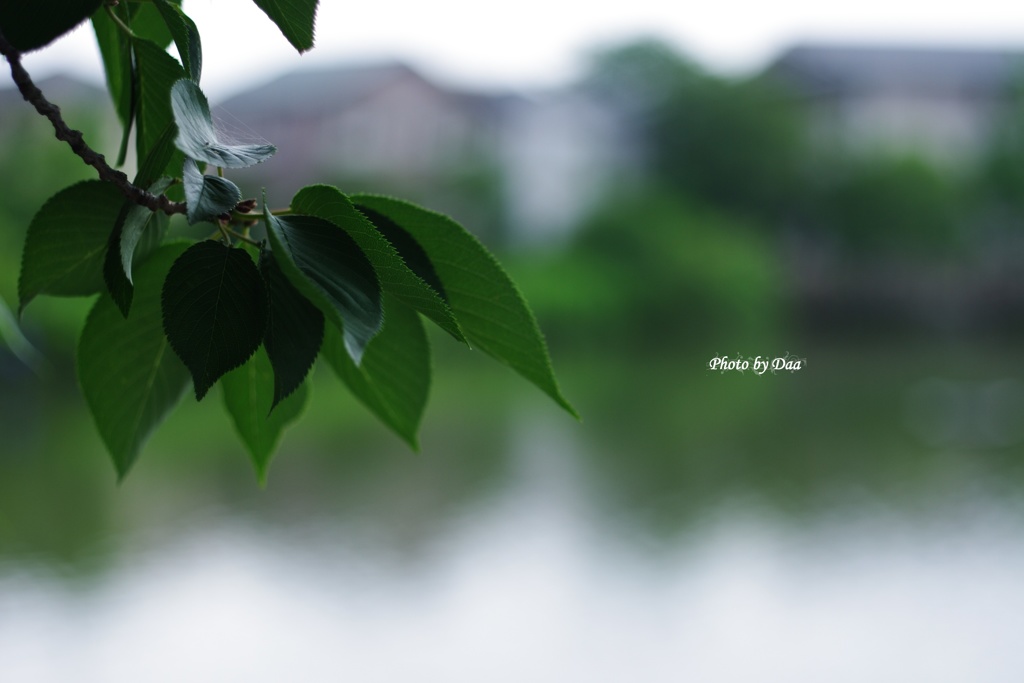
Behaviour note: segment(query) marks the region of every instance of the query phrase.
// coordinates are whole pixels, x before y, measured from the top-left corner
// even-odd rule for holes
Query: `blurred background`
[[[74,347],[91,300],[38,299],[20,323],[41,359],[17,342],[12,320],[0,316],[0,655],[1,681],[493,681],[1020,681],[1024,656],[1013,637],[1024,625],[1024,120],[1024,18],[975,4],[967,18],[865,6],[864,15],[809,16],[791,2],[730,32],[736,16],[688,18],[642,2],[560,33],[558,12],[538,30],[533,51],[518,12],[501,32],[435,17],[409,42],[344,43],[351,28],[333,6],[323,8],[318,29],[323,57],[296,59],[270,24],[249,6],[233,7],[267,32],[265,54],[219,44],[212,2],[185,2],[202,32],[216,121],[228,138],[277,144],[272,162],[231,175],[249,197],[263,187],[276,205],[310,182],[395,194],[452,214],[498,254],[540,318],[563,389],[584,417],[579,424],[509,370],[434,333],[434,385],[417,454],[388,432],[322,367],[315,368],[311,406],[284,438],[261,490],[215,391],[200,405],[187,396],[120,486],[74,381]],[[0,91],[0,297],[14,306],[22,240],[33,213],[58,189],[91,175],[6,82]],[[96,147],[112,155],[120,138],[87,27],[25,62],[46,94]],[[709,370],[711,358],[803,358],[801,370],[758,374]]]

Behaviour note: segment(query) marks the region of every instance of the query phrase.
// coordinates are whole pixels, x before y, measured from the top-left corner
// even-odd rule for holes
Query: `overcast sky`
[[[432,0],[428,2],[368,2],[356,0],[322,0],[317,23],[317,48],[299,57],[251,0],[184,0],[184,8],[198,23],[204,42],[204,87],[215,100],[290,69],[345,60],[402,57],[444,81],[469,86],[526,88],[556,85],[577,73],[588,50],[643,34],[663,37],[715,70],[736,73],[756,68],[796,41],[888,42],[1024,49],[1024,2],[998,0],[946,3],[915,0],[864,0],[836,3],[819,0],[707,0],[701,3],[678,0],[520,0],[498,3],[473,0]],[[101,81],[101,66],[88,25],[26,60],[32,72],[41,76],[61,70]]]

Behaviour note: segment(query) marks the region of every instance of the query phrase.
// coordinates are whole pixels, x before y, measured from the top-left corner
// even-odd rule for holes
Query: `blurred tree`
[[[978,165],[975,187],[975,196],[980,202],[1002,213],[1006,211],[1017,212],[1024,208],[1024,83],[1015,85],[1010,95],[1007,109],[997,121],[991,138]]]
[[[618,344],[673,353],[684,347],[718,348],[723,353],[736,351],[736,345],[761,344],[774,337],[783,314],[783,276],[773,244],[756,223],[739,220],[713,209],[687,202],[672,193],[649,190],[619,197],[594,212],[582,226],[570,248],[560,256],[536,265],[521,279],[545,324],[557,336],[561,325],[570,327],[577,336],[584,330],[604,348]]]
[[[641,132],[640,144],[649,170],[672,190],[723,210],[759,218],[767,225],[779,226],[800,203],[806,190],[804,181],[807,155],[806,140],[798,102],[778,86],[762,78],[726,79],[712,76],[663,43],[645,40],[596,55],[585,86],[620,110]]]
[[[959,227],[966,210],[962,185],[923,160],[916,158],[890,158],[883,157],[849,161],[835,170],[832,179],[822,184],[817,201],[817,211],[823,224],[839,236],[843,247],[856,253],[893,252],[908,256],[948,253],[959,245]]]

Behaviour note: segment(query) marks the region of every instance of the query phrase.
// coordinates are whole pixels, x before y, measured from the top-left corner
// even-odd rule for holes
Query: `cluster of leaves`
[[[57,193],[36,213],[26,236],[19,287],[20,310],[38,295],[75,296],[99,295],[82,331],[76,359],[83,394],[121,477],[129,470],[149,435],[183,396],[191,380],[198,401],[220,382],[226,407],[262,479],[283,428],[300,414],[309,396],[305,382],[317,356],[324,359],[355,396],[413,448],[430,386],[431,362],[423,318],[430,319],[458,341],[480,348],[536,384],[569,412],[574,412],[557,387],[542,336],[528,307],[500,265],[471,234],[447,217],[397,199],[372,195],[349,195],[323,184],[299,190],[287,209],[271,210],[264,195],[261,210],[222,172],[267,161],[276,151],[270,144],[228,144],[219,138],[199,83],[202,66],[201,39],[194,23],[174,0],[102,5],[97,1],[62,0],[59,12],[30,14],[5,3],[0,19],[3,33],[20,36],[19,48],[36,48],[90,16],[101,49],[110,91],[125,132],[119,155],[124,159],[133,127],[139,168],[133,183],[154,193],[183,198],[189,224],[209,223],[214,237],[196,242],[166,239],[169,217],[128,200],[114,185],[98,180],[81,182]],[[255,0],[299,51],[311,48],[317,0]],[[181,61],[166,51],[173,41]]]

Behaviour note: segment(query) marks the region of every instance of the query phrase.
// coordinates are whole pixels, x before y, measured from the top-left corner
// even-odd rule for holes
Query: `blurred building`
[[[847,151],[914,153],[947,167],[955,167],[974,160],[986,145],[1019,86],[1024,84],[1024,53],[998,50],[969,50],[930,48],[822,45],[800,45],[787,50],[768,68],[768,74],[784,81],[806,99],[815,137],[824,144],[837,145]]]
[[[796,299],[816,329],[925,329],[935,332],[1019,333],[1024,294],[1018,274],[1024,257],[1017,172],[1019,147],[1002,148],[1018,129],[1024,81],[1024,52],[884,46],[801,45],[787,50],[767,68],[766,75],[783,81],[803,100],[812,138],[827,164],[817,177],[825,191],[822,203],[832,209],[808,236],[789,245]]]
[[[485,152],[483,148],[485,134],[494,123],[494,101],[445,91],[401,63],[378,64],[293,73],[229,99],[216,108],[217,122],[228,136],[254,136],[274,142],[279,152],[265,170],[292,180],[297,185],[313,181],[329,171],[343,171],[351,175],[384,176],[416,181],[458,164],[468,164]]]
[[[495,235],[495,226],[473,226],[499,240],[541,240],[560,234],[575,224],[597,194],[610,150],[611,122],[600,109],[575,94],[561,92],[531,97],[503,93],[467,92],[440,85],[402,63],[388,62],[293,73],[223,102],[213,112],[225,136],[242,141],[270,141],[279,148],[274,160],[253,170],[261,182],[289,197],[302,186],[316,182],[333,182],[350,191],[367,190],[399,193],[460,217],[501,224],[502,235]]]

